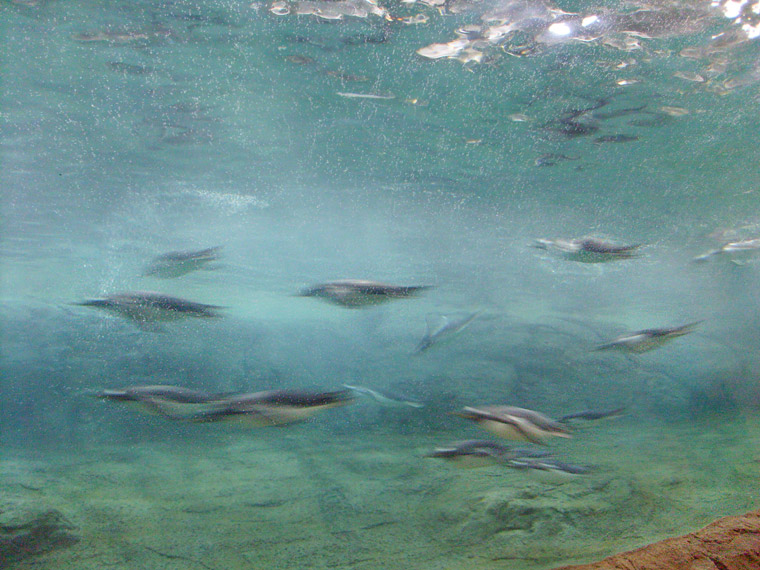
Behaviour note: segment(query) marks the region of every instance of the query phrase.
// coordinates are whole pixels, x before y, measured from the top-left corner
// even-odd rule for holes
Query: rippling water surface
[[[0,93],[0,391],[0,482],[0,562],[16,568],[546,568],[587,561],[695,529],[720,516],[757,508],[760,360],[757,355],[760,231],[758,135],[760,3],[750,1],[624,2],[283,0],[246,2],[4,0],[0,6],[2,89]],[[457,441],[479,439],[512,445],[453,412],[509,404],[552,416],[623,409],[617,418],[570,422],[571,437],[513,444],[552,453],[540,461],[500,457],[484,468],[460,469],[454,461],[426,456]],[[306,288],[340,278],[432,288],[358,309],[299,295]],[[311,396],[337,392],[342,405],[280,427],[254,427],[249,423],[278,423],[282,410],[256,404],[242,410],[232,398],[268,390]],[[128,406],[91,397],[107,390],[162,384],[208,392],[202,406],[149,395]],[[649,351],[594,350],[622,335],[698,323],[694,329]],[[199,269],[166,278],[146,270],[158,255],[219,247]],[[585,236],[636,247],[631,258],[591,264],[577,249]],[[162,295],[156,314],[123,307],[123,292],[144,309],[146,291]],[[396,403],[345,390],[344,384],[392,394]],[[47,515],[48,530],[31,538],[22,525]],[[464,328],[435,336],[436,329],[477,314]],[[191,318],[195,304],[211,305],[216,318]],[[415,355],[428,326],[437,343]],[[122,299],[107,311],[79,303]]]

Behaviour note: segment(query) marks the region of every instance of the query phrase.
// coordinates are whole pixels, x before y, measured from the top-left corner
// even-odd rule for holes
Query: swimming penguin
[[[169,385],[151,385],[147,386],[133,386],[120,389],[108,389],[95,392],[90,395],[103,400],[129,404],[137,404],[146,411],[175,419],[180,419],[190,414],[195,414],[201,412],[203,406],[212,405],[221,396],[205,392]]]
[[[676,338],[691,333],[702,320],[677,327],[667,328],[646,329],[626,334],[616,338],[609,342],[598,346],[595,350],[606,350],[613,349],[638,354],[655,349]]]
[[[539,249],[550,250],[558,253],[567,260],[585,263],[600,263],[639,257],[637,250],[642,246],[640,244],[621,246],[615,245],[605,240],[591,237],[567,240],[561,239],[557,240],[541,239],[536,240],[532,246]]]
[[[549,458],[531,459],[519,459],[510,459],[505,463],[508,467],[524,471],[531,476],[542,480],[546,482],[557,483],[562,483],[576,478],[581,475],[588,474],[593,470],[590,467],[571,464]]]
[[[693,262],[704,262],[715,256],[726,256],[733,262],[740,265],[744,263],[747,258],[760,253],[760,238],[746,239],[727,243],[715,250],[710,251],[694,258]]]
[[[312,286],[300,292],[298,296],[313,297],[319,297],[329,302],[349,308],[355,308],[380,304],[390,300],[410,297],[415,295],[419,292],[431,288],[431,286],[399,286],[370,281],[345,279]]]
[[[101,299],[94,299],[76,303],[75,305],[99,308],[128,319],[135,323],[141,330],[157,332],[162,330],[157,323],[178,320],[185,318],[216,318],[221,316],[215,311],[223,307],[204,304],[152,292],[135,292],[109,295]]]
[[[366,396],[371,398],[380,404],[387,407],[404,407],[421,408],[425,406],[422,403],[393,394],[365,387],[345,384],[342,384],[345,388],[361,395]]]
[[[618,418],[624,415],[625,408],[621,407],[619,408],[604,410],[586,410],[579,412],[568,414],[561,417],[556,421],[563,423],[569,423],[576,420],[590,421],[596,421],[606,419],[611,419]]]
[[[239,420],[256,427],[277,426],[305,420],[319,411],[351,403],[354,399],[349,391],[315,392],[292,390],[275,390],[246,394],[234,395],[214,401],[214,409],[196,414],[186,419],[197,422],[213,422]]]
[[[220,257],[221,246],[195,251],[187,251],[171,252],[155,257],[144,270],[144,275],[163,279],[176,278],[194,271],[202,269],[209,269],[208,264],[219,259]]]
[[[425,457],[444,459],[459,467],[472,468],[487,466],[498,464],[504,464],[511,459],[538,457],[545,457],[552,454],[550,452],[513,448],[499,443],[486,440],[469,440],[455,443],[445,447],[437,448]]]
[[[449,337],[449,338],[460,332],[482,313],[482,310],[456,319],[451,319],[445,315],[428,315],[426,319],[427,329],[425,334],[418,344],[413,353],[418,355],[443,339]]]
[[[545,153],[538,157],[534,162],[534,166],[539,167],[548,167],[555,166],[558,162],[563,161],[573,161],[580,160],[581,156],[570,156],[562,154],[550,153]]]
[[[462,412],[454,412],[453,414],[475,422],[481,427],[500,437],[518,441],[525,441],[538,444],[543,444],[545,439],[555,436],[567,438],[571,437],[569,429],[564,425],[538,412],[522,408],[509,406],[484,406],[479,408],[465,407]]]
[[[458,442],[446,447],[437,448],[425,457],[444,459],[456,464],[460,467],[479,467],[497,464],[505,462],[506,458],[514,457],[509,447],[502,444],[485,440],[469,440]]]

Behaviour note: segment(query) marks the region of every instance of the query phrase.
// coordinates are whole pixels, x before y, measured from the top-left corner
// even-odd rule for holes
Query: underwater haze
[[[754,0],[566,0],[315,0],[177,1],[0,0],[0,567],[12,569],[433,569],[534,570],[590,561],[699,528],[719,517],[758,508],[760,473],[760,157],[757,128],[760,97],[760,3]]]

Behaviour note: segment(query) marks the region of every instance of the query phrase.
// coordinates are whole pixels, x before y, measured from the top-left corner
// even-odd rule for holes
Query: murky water
[[[715,518],[757,507],[760,360],[757,356],[760,214],[757,190],[758,19],[756,2],[386,2],[73,2],[18,0],[0,3],[0,134],[1,432],[0,562],[15,568],[546,568],[594,559],[697,528]],[[428,457],[435,449],[473,438],[553,454],[541,459],[489,454],[490,466],[461,470],[455,461]],[[546,437],[496,405],[531,409],[551,417],[624,408],[619,418],[567,421],[572,438]],[[132,406],[102,398],[104,390],[164,385],[206,392],[195,404],[157,393],[131,393]],[[514,444],[457,415],[466,407],[494,415],[528,440]],[[416,291],[352,284],[307,290],[342,278],[432,288]],[[316,409],[318,398],[331,398],[335,409]],[[426,333],[433,345],[414,354]],[[314,414],[291,424],[295,410]],[[698,321],[693,330],[669,331]]]

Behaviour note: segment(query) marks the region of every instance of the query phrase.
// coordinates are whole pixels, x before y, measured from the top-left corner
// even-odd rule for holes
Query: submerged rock
[[[74,528],[59,511],[52,510],[21,508],[4,502],[0,507],[0,567],[9,568],[28,558],[72,545],[79,541],[78,537],[70,532]]]
[[[510,544],[514,552],[514,544],[523,541],[533,542],[533,536],[556,536],[558,540],[566,539],[575,534],[577,527],[583,527],[586,531],[590,530],[589,521],[608,516],[614,509],[614,502],[608,494],[591,492],[584,488],[575,490],[572,494],[568,491],[549,492],[547,486],[530,484],[524,486],[512,485],[496,488],[470,499],[469,512],[456,528],[459,539],[469,544],[494,540]],[[625,494],[618,496],[617,500],[626,500],[631,488],[625,488]],[[525,548],[532,548],[526,543]]]

